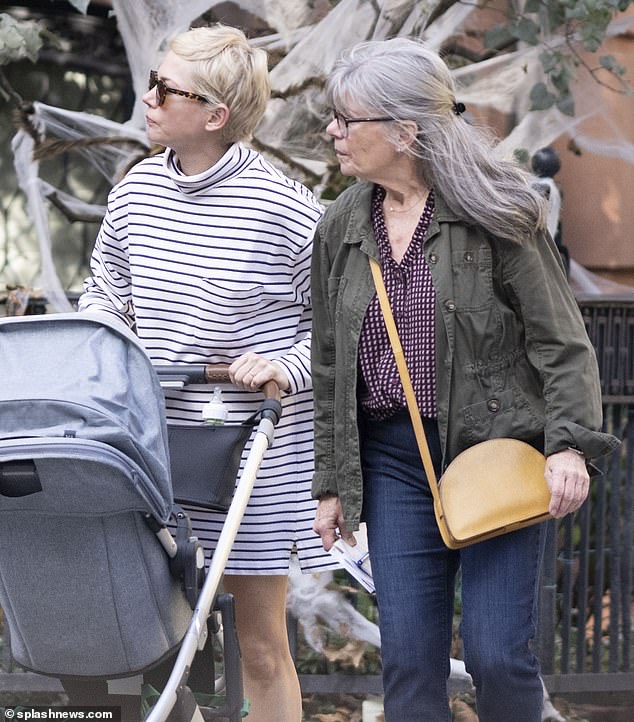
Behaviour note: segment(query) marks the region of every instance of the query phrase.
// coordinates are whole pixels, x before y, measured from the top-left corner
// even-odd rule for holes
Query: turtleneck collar
[[[220,184],[237,175],[258,156],[257,152],[243,146],[239,143],[234,143],[227,151],[214,165],[201,173],[193,175],[185,175],[179,167],[178,160],[174,151],[170,149],[165,150],[163,160],[164,171],[182,193],[192,195],[205,192],[209,189]]]

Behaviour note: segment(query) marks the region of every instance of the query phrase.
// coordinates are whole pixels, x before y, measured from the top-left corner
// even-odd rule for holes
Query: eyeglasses
[[[347,138],[349,134],[349,125],[352,123],[379,122],[387,122],[394,121],[394,118],[388,116],[353,118],[347,118],[336,110],[333,109],[332,113],[335,121],[337,122],[339,134],[344,138]]]
[[[208,103],[208,99],[201,95],[191,92],[169,87],[158,76],[157,71],[151,69],[149,79],[149,91],[156,87],[156,92],[157,104],[159,107],[163,105],[165,101],[167,93],[171,93],[204,103]]]

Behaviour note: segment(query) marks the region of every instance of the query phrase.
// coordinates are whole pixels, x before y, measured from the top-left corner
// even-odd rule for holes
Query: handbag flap
[[[478,443],[458,455],[447,468],[439,482],[439,495],[446,527],[457,542],[471,540],[481,536],[488,537],[523,526],[528,520],[538,521],[549,517],[550,490],[544,476],[545,466],[545,456],[525,442],[508,438],[497,438]]]

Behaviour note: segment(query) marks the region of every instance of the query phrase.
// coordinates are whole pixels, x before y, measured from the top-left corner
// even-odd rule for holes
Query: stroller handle
[[[171,364],[167,365],[155,365],[154,368],[159,377],[161,386],[168,388],[181,388],[190,384],[232,384],[228,364]],[[282,398],[279,387],[276,381],[272,380],[265,383],[260,389],[266,399],[273,399],[279,402]]]

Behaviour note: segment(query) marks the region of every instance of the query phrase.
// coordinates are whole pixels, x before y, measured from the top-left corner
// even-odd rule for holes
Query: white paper
[[[358,541],[356,545],[352,546],[348,544],[340,537],[331,548],[330,552],[332,556],[339,560],[342,565],[352,577],[354,577],[369,593],[374,593],[375,590],[369,556],[367,549],[363,544]]]

